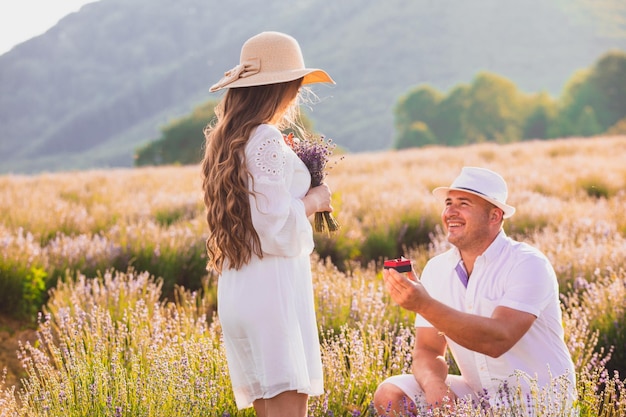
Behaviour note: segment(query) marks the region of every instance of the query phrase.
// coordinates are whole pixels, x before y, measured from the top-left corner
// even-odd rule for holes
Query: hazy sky
[[[10,50],[13,46],[43,33],[56,24],[62,18],[68,14],[78,10],[83,5],[97,0],[0,0],[0,55]]]

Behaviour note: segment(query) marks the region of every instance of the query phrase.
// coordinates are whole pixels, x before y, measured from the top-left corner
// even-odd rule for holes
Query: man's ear
[[[490,219],[490,220],[495,221],[502,221],[503,219],[504,211],[499,208],[495,207],[495,208],[491,210]]]

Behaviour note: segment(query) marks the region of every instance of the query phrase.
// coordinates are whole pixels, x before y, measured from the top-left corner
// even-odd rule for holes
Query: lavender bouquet
[[[331,139],[327,139],[323,136],[316,139],[306,140],[299,140],[291,133],[288,135],[284,135],[285,142],[290,146],[307,167],[311,176],[311,187],[313,187],[321,185],[326,175],[326,167],[331,157],[336,146]],[[330,212],[316,212],[314,216],[314,230],[317,232],[323,232],[327,228],[329,232],[338,230],[340,226]]]

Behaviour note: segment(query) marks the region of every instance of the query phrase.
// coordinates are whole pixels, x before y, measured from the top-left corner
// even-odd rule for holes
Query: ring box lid
[[[411,270],[412,264],[410,259],[402,258],[397,259],[385,260],[383,267],[386,269],[390,268],[395,269],[400,272],[407,272]]]

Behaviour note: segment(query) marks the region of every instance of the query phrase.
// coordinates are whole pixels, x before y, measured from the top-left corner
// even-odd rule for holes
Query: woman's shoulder
[[[264,175],[283,176],[283,171],[287,161],[287,156],[286,145],[281,132],[274,126],[265,124],[261,124],[252,133],[246,147],[246,158],[249,169],[251,173],[259,172]]]
[[[255,149],[266,148],[281,148],[284,143],[284,139],[282,134],[275,126],[267,124],[260,124],[251,133],[250,137],[247,144],[247,150],[251,151]]]

